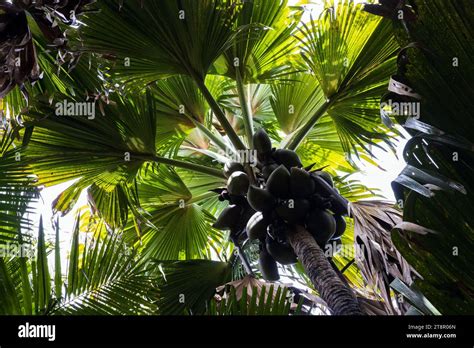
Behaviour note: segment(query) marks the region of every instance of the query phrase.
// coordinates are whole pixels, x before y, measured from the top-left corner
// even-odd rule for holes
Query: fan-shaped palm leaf
[[[133,252],[126,248],[119,235],[107,236],[103,239],[94,238],[86,242],[83,248],[80,248],[79,229],[77,223],[72,240],[72,246],[70,252],[67,279],[65,283],[65,295],[59,306],[51,313],[56,314],[141,314],[152,313],[156,308],[152,301],[153,285],[153,279],[146,273],[140,260],[136,260]]]
[[[298,304],[293,304],[289,295],[288,289],[283,286],[262,282],[251,277],[247,277],[239,281],[232,282],[218,288],[219,291],[224,290],[222,295],[216,295],[209,305],[207,314],[216,315],[287,315],[291,313],[295,314],[299,314],[301,310],[304,298],[300,296],[300,300]]]
[[[234,24],[236,28],[242,27],[247,28],[236,36],[231,46],[225,53],[226,71],[217,71],[236,80],[238,71],[243,84],[262,82],[284,76],[293,70],[293,62],[296,58],[297,48],[296,41],[293,36],[303,11],[299,8],[289,8],[287,0],[279,2],[275,1],[257,0],[250,2],[243,2]]]
[[[361,11],[354,2],[344,1],[335,6],[333,1],[327,1],[325,10],[319,19],[313,19],[301,28],[299,38],[301,42],[302,56],[314,76],[318,80],[326,100],[311,116],[305,124],[293,134],[288,143],[288,148],[295,149],[323,115],[327,112],[334,120],[344,150],[349,153],[356,143],[364,148],[364,143],[375,143],[372,139],[383,139],[379,117],[379,106],[378,99],[383,92],[386,81],[394,70],[394,58],[398,46],[393,37],[388,23]]]
[[[216,288],[229,280],[231,269],[228,263],[205,260],[189,260],[185,261],[166,261],[168,262],[157,261],[156,264],[162,274],[158,283],[159,293],[158,305],[160,314],[202,314],[206,311],[208,302],[210,301],[216,292]]]

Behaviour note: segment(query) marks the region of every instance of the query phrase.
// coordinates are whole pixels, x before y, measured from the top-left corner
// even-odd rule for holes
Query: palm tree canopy
[[[335,189],[354,208],[342,222],[348,226],[339,243],[365,245],[369,257],[361,263],[339,252],[332,255],[331,265],[343,280],[337,282],[357,290],[353,297],[366,297],[365,307],[391,314],[406,312],[406,306],[392,303],[390,283],[396,278],[406,285],[427,271],[406,255],[406,244],[393,236],[401,252],[392,250],[390,232],[413,228],[420,218],[411,215],[403,226],[399,209],[384,201],[359,202],[379,195],[377,191],[351,178],[359,162],[377,165],[372,148],[393,150],[399,131],[381,118],[380,98],[387,93],[387,82],[397,73],[401,43],[396,24],[373,14],[388,13],[369,5],[366,12],[356,1],[324,1],[324,11],[309,15],[300,2],[261,0],[197,0],[127,1],[106,0],[100,1],[55,1],[53,15],[49,4],[25,7],[20,0],[0,7],[6,26],[0,26],[0,65],[10,65],[10,73],[0,79],[0,243],[35,243],[35,258],[0,258],[0,314],[269,314],[310,313],[314,304],[327,311],[319,297],[289,303],[287,287],[262,285],[258,279],[263,274],[256,266],[260,251],[257,242],[247,240],[245,223],[240,231],[220,231],[215,224],[217,218],[237,203],[225,198],[230,182],[224,166],[241,160],[256,147],[254,133],[263,128],[269,136],[269,147],[295,151],[308,172],[328,171]],[[58,238],[62,227],[55,223],[55,240],[49,240],[42,221],[34,227],[28,211],[42,190],[66,182],[69,186],[55,198],[52,208],[59,218],[72,213],[77,217],[66,251]],[[286,277],[316,293],[301,262],[279,267]],[[433,67],[430,72],[433,79],[425,82],[416,68],[409,70],[408,78],[418,80],[417,91],[428,96],[431,82],[439,87],[444,81]],[[258,187],[263,169],[244,163],[242,169],[250,184]],[[437,98],[433,95],[428,105],[435,126],[451,131],[445,120],[436,123]],[[465,116],[466,95],[454,89],[448,92],[457,96],[456,109]],[[429,189],[404,178],[402,182],[421,194]],[[26,64],[18,69],[11,63],[17,49]],[[83,192],[87,192],[88,207],[78,208],[76,203]],[[464,25],[452,20],[453,32],[467,33]],[[406,204],[417,205],[417,197],[411,197]],[[174,300],[179,293],[187,299],[183,302]],[[65,257],[69,260],[67,268],[60,266]],[[66,15],[73,9],[77,17]],[[432,291],[432,283],[423,288]]]

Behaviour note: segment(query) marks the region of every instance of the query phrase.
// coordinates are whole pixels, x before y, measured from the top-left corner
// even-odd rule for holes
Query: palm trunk
[[[318,245],[314,239],[306,229],[300,226],[295,226],[288,236],[289,242],[304,267],[307,274],[322,298],[327,304],[334,315],[363,315],[358,302],[351,289],[344,284],[332,267],[323,251]]]

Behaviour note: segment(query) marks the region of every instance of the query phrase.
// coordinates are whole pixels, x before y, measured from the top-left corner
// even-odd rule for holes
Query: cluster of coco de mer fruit
[[[220,191],[220,200],[228,200],[231,204],[220,214],[213,227],[224,230],[229,229],[235,234],[244,231],[249,239],[260,241],[259,267],[263,277],[269,281],[279,280],[278,263],[286,265],[297,263],[297,258],[287,239],[287,231],[294,225],[304,226],[323,250],[328,242],[339,244],[346,227],[343,215],[347,215],[347,202],[334,187],[331,175],[321,170],[310,171],[311,167],[304,168],[297,154],[292,150],[272,148],[271,140],[264,130],[260,129],[253,137],[253,144],[257,154],[257,185],[252,185],[243,165],[237,162],[231,162],[225,165],[224,174],[228,177],[227,188]]]

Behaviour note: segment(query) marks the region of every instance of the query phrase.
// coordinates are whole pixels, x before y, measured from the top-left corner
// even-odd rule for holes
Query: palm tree
[[[354,212],[368,210],[354,202],[365,196],[368,189],[337,174],[356,172],[353,156],[372,162],[370,148],[385,143],[391,146],[393,134],[380,121],[379,101],[390,75],[395,72],[398,46],[392,34],[390,22],[369,14],[351,1],[327,2],[325,11],[317,18],[302,21],[302,7],[288,5],[286,1],[191,0],[150,2],[105,0],[95,5],[99,10],[80,16],[81,27],[69,33],[69,54],[60,57],[64,64],[57,67],[56,60],[47,48],[47,39],[33,20],[27,20],[44,77],[34,85],[24,85],[30,96],[29,105],[20,97],[18,85],[2,100],[10,115],[8,122],[21,113],[18,124],[14,124],[16,138],[3,132],[8,141],[0,163],[7,173],[32,173],[32,189],[76,180],[55,199],[53,209],[61,215],[70,212],[81,193],[86,188],[94,217],[102,222],[106,237],[96,236],[91,247],[78,252],[79,217],[75,228],[66,285],[61,282],[60,261],[56,262],[55,290],[50,289],[45,244],[41,225],[39,231],[37,264],[16,265],[14,261],[1,259],[2,281],[7,285],[4,298],[12,301],[4,311],[12,313],[29,312],[34,304],[36,313],[131,313],[152,312],[162,308],[202,310],[203,299],[209,299],[216,287],[230,281],[238,262],[254,277],[255,243],[247,241],[245,227],[250,215],[241,218],[240,227],[228,235],[212,226],[228,204],[219,199],[227,184],[222,166],[257,148],[254,138],[257,129],[266,129],[273,147],[297,152],[304,166],[324,167],[332,175],[344,199],[332,189],[341,202],[353,200]],[[288,231],[288,241],[306,274],[294,266],[302,279],[308,279],[334,314],[362,314],[361,306],[347,280],[353,285],[363,282],[353,267],[344,277],[339,269],[351,261],[335,255],[330,261],[303,223],[298,223]],[[166,287],[187,294],[191,283],[182,274],[194,266],[210,281],[187,302],[166,303]],[[81,103],[85,101],[93,102],[97,113],[93,118],[57,116],[57,103]],[[245,161],[242,169],[252,186],[265,187],[258,170]],[[0,199],[0,214],[9,215],[18,210],[11,199]],[[178,281],[154,284],[162,275],[158,269],[170,269]],[[0,230],[1,236],[21,237],[18,221],[12,229]],[[157,307],[151,304],[149,289],[156,289],[161,293]],[[30,272],[44,277],[35,278],[32,298],[28,277]],[[228,255],[232,249],[226,237],[231,238],[241,259]],[[26,188],[18,174],[4,179]],[[117,261],[116,249],[133,254]],[[389,230],[394,223],[384,226],[372,225],[376,231]],[[390,309],[390,292],[384,289],[382,293]],[[344,238],[355,243],[350,226]],[[22,287],[21,299],[14,296],[15,289]],[[19,152],[22,161],[7,160]],[[0,175],[0,193],[7,186]],[[130,309],[123,305],[125,298],[134,306]],[[11,146],[21,138],[22,148]],[[212,257],[221,257],[221,262],[209,261]],[[102,261],[111,267],[99,268]],[[382,266],[369,265],[381,272]],[[400,264],[405,261],[395,252]]]

